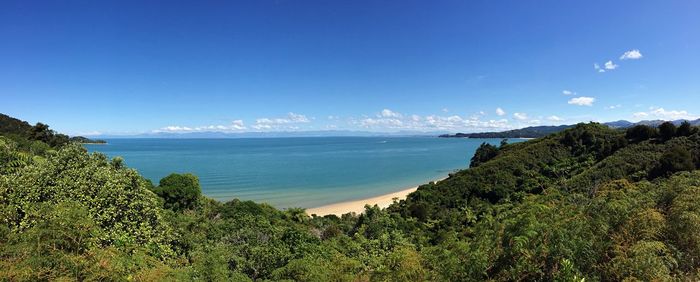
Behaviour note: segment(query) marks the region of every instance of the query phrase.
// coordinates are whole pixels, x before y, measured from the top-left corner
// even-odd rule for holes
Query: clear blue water
[[[299,207],[309,208],[337,202],[367,198],[401,190],[445,177],[455,170],[468,167],[469,161],[476,149],[482,142],[499,143],[499,139],[474,139],[419,137],[311,137],[307,138],[187,139],[109,139],[107,145],[85,145],[89,151],[99,151],[111,157],[122,156],[128,166],[136,169],[155,184],[163,177],[174,172],[182,173],[191,172],[199,177],[203,192],[207,196],[224,201],[236,198],[268,203],[278,208]]]

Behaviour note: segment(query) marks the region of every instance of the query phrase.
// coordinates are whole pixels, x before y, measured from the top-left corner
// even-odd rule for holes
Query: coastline
[[[417,190],[420,185],[395,192],[359,200],[354,200],[335,203],[317,207],[306,209],[306,213],[310,216],[314,214],[318,216],[333,215],[340,216],[347,213],[353,213],[360,214],[364,212],[365,205],[376,205],[383,209],[386,208],[393,203],[395,199],[401,200],[405,199],[407,195]],[[448,178],[446,177],[440,179],[428,182],[433,182],[437,183]]]

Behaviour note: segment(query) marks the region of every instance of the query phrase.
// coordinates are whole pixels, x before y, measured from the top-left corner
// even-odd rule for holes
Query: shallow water
[[[99,151],[111,157],[122,156],[130,167],[134,168],[157,185],[159,179],[173,172],[190,172],[198,175],[204,195],[224,201],[236,198],[268,203],[278,208],[299,207],[309,208],[337,202],[367,198],[397,191],[442,178],[454,170],[468,167],[469,160],[478,146],[483,142],[498,144],[500,139],[475,139],[420,137],[311,137],[303,138],[188,139],[109,139],[107,145],[85,145],[89,151]]]

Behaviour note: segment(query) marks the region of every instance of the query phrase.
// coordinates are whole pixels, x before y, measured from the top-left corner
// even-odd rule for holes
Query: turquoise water
[[[468,167],[469,161],[477,147],[483,142],[498,144],[499,139],[474,139],[419,137],[311,137],[307,138],[253,138],[231,139],[110,139],[107,145],[85,145],[89,151],[99,151],[111,157],[122,156],[128,166],[136,169],[155,184],[163,177],[173,172],[195,174],[199,177],[203,192],[207,196],[224,201],[236,198],[268,203],[278,208],[299,207],[309,208],[337,202],[367,198],[401,190],[445,177],[454,170]]]

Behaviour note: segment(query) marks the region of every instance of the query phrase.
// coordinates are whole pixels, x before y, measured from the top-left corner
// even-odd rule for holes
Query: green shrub
[[[190,209],[195,209],[198,205],[201,195],[201,188],[197,176],[188,173],[186,174],[179,174],[173,173],[160,180],[159,186],[153,190],[157,195],[163,199],[165,208],[171,209],[175,211],[180,211]]]

